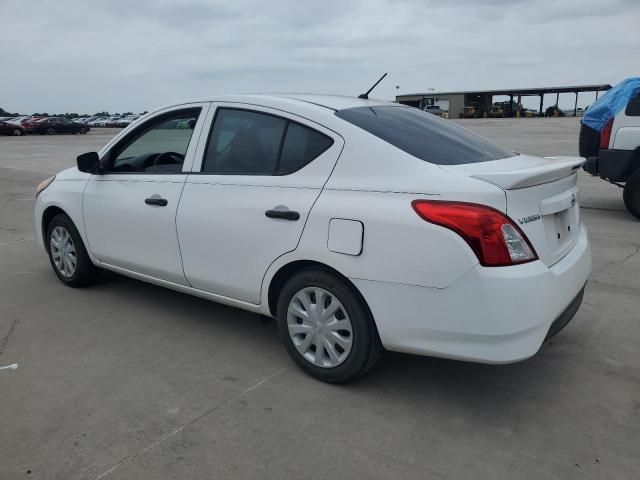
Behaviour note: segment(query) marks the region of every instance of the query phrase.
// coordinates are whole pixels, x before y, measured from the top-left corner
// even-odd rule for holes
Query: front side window
[[[141,126],[128,138],[124,140],[124,144],[117,146],[110,156],[111,158],[107,171],[114,172],[163,173],[181,173],[185,156],[200,112],[200,108],[174,112],[149,121]]]
[[[436,116],[412,107],[381,105],[368,107],[356,107],[337,111],[335,115],[352,124],[368,132],[411,155],[427,162],[440,165],[453,165],[474,163],[502,159],[517,155],[497,145],[481,136],[461,127],[450,120],[443,120]]]
[[[331,138],[314,130],[287,119],[268,114],[253,111],[234,109],[218,109],[209,139],[202,171],[213,174],[242,175],[286,175],[298,170],[316,158],[331,146],[333,142]]]

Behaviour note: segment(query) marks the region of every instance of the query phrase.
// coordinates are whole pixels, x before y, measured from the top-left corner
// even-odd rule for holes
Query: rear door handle
[[[160,197],[152,196],[152,197],[145,199],[145,203],[148,205],[162,206],[166,206],[169,202],[165,199]]]
[[[266,210],[265,214],[268,218],[283,219],[291,221],[297,221],[300,217],[299,212],[293,211],[286,209],[280,209],[277,206],[276,209]]]

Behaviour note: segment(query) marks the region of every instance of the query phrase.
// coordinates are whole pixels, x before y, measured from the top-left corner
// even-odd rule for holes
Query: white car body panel
[[[634,150],[640,147],[640,116],[630,116],[626,114],[626,109],[623,109],[615,116],[610,137],[609,146],[610,149],[619,150]]]
[[[440,167],[447,171],[455,172],[494,184],[504,189],[507,199],[506,212],[526,234],[540,258],[547,266],[551,266],[562,258],[575,245],[579,232],[580,222],[577,179],[577,171],[584,162],[583,158],[562,157],[538,158],[525,155],[519,155],[509,159],[454,166]]]
[[[584,287],[591,267],[588,240],[574,200],[576,159],[543,159],[522,155],[501,160],[444,167],[422,161],[334,115],[336,109],[387,104],[381,101],[317,95],[282,94],[219,97],[164,107],[139,118],[110,141],[99,153],[101,158],[136,127],[164,111],[199,104],[204,109],[196,124],[181,173],[88,175],[73,169],[63,172],[38,197],[36,204],[36,228],[42,240],[42,215],[52,205],[67,212],[79,230],[94,263],[132,277],[258,313],[271,315],[269,289],[277,273],[294,262],[315,262],[330,267],[349,279],[370,308],[384,347],[394,350],[492,363],[517,361],[535,354],[551,325]],[[201,164],[217,106],[248,108],[293,119],[334,138],[333,146],[296,173],[280,176],[216,175],[201,173]],[[461,201],[487,205],[512,217],[528,237],[541,259],[520,265],[484,268],[463,238],[452,231],[421,219],[412,208],[412,201],[421,199]],[[298,222],[267,218],[264,211],[283,206],[300,213]],[[144,199],[154,194],[160,194],[170,202],[163,209],[145,205]],[[561,228],[571,227],[571,232],[556,242],[559,215]],[[515,219],[536,215],[542,218],[520,224]]]
[[[84,188],[88,181],[91,175],[81,172],[75,167],[61,171],[57,174],[56,178],[42,194],[38,196],[35,207],[35,222],[37,239],[39,244],[44,248],[44,234],[42,226],[42,219],[44,211],[48,208],[53,207],[59,208],[65,212],[73,221],[86,244],[87,240],[85,232],[83,215],[82,210]]]
[[[362,254],[364,234],[364,226],[362,222],[357,220],[351,220],[339,218],[332,218],[329,223],[329,227],[327,245],[328,250],[335,253],[340,253],[357,256]]]
[[[204,173],[188,175],[177,218],[177,229],[180,240],[185,276],[193,287],[255,304],[259,303],[262,278],[268,267],[276,258],[296,248],[309,213],[335,165],[344,145],[342,138],[331,131],[300,117],[269,108],[253,106],[252,111],[275,114],[312,127],[333,138],[334,142],[330,148],[308,165],[297,172],[284,176],[218,175]],[[264,212],[278,207],[300,212],[300,219],[296,222],[267,218]],[[209,117],[214,116],[214,107],[247,108],[245,103],[218,103],[213,105]],[[192,170],[202,170],[198,162]],[[201,143],[206,143],[207,137],[203,136]],[[205,152],[203,144],[199,151]]]
[[[417,196],[409,194],[332,190],[325,190],[318,200],[304,230],[298,251],[301,257],[295,259],[308,259],[329,265],[347,277],[438,288],[445,288],[478,263],[478,259],[459,236],[449,230],[426,222],[418,217],[411,207],[411,202]],[[362,253],[357,256],[330,252],[327,243],[330,222],[337,214],[342,218],[360,221],[364,226],[364,232]]]
[[[436,289],[355,279],[354,283],[366,298],[373,313],[383,343],[388,350],[489,363],[508,363],[529,358],[537,352],[551,324],[581,290],[591,270],[591,259],[586,230],[583,226],[575,249],[550,269],[539,261],[507,268],[490,268],[477,266],[448,288]]]
[[[83,207],[88,246],[95,258],[100,262],[177,283],[186,285],[176,230],[176,214],[186,177],[183,173],[169,174],[110,173],[92,176],[85,189]],[[209,103],[196,103],[161,110],[156,113],[161,114],[184,108],[200,107],[202,112],[195,126],[184,161],[183,170],[190,171]],[[168,201],[167,207],[148,206],[144,200],[155,196],[162,197]],[[125,130],[118,138],[125,136],[129,130]]]
[[[629,126],[619,127],[616,131],[613,146],[613,148],[617,150],[634,150],[640,147],[640,125],[635,126]]]
[[[169,281],[186,284],[183,271],[175,225],[175,216],[184,183],[184,175],[150,175],[141,180],[140,175],[113,175],[107,174],[90,180],[85,190],[84,207],[85,229],[89,240],[88,247],[100,262],[135,271]],[[168,207],[147,206],[144,200],[155,195],[160,196],[168,201]]]

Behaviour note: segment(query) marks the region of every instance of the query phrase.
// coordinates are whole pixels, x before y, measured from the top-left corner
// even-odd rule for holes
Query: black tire
[[[14,136],[21,136],[23,135],[23,131],[20,129],[16,129],[12,132]]]
[[[79,131],[80,134],[85,134],[87,133],[86,128],[82,127],[81,127]]]
[[[91,261],[88,255],[80,235],[72,221],[66,214],[57,214],[49,223],[46,229],[46,234],[44,242],[53,270],[62,283],[71,287],[83,287],[94,283],[98,275],[98,269]],[[76,265],[74,273],[70,276],[66,276],[61,273],[55,263],[51,249],[51,239],[54,229],[59,226],[65,229],[69,234],[75,247]]]
[[[623,190],[623,200],[628,211],[637,218],[640,219],[640,168],[637,168],[629,178],[626,183]]]
[[[52,135],[56,133],[54,128],[53,127],[49,127],[46,132],[48,135]]]
[[[368,307],[358,292],[344,280],[325,270],[318,268],[310,268],[299,272],[287,281],[279,295],[277,306],[277,319],[279,334],[289,354],[296,364],[309,375],[319,380],[331,383],[344,383],[352,381],[369,371],[375,364],[381,355],[383,350],[375,324]],[[350,319],[353,333],[351,349],[346,359],[336,367],[324,368],[313,364],[299,353],[289,334],[287,322],[287,314],[290,302],[295,294],[307,287],[318,287],[325,290],[338,299],[345,309]]]

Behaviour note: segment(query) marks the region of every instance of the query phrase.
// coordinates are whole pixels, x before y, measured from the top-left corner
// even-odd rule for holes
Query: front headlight
[[[53,176],[46,179],[39,183],[36,189],[36,197],[44,190],[55,180],[55,176]]]

